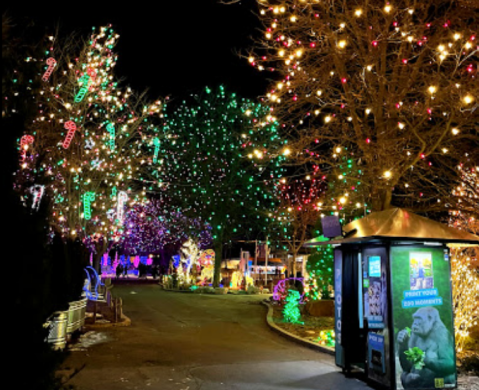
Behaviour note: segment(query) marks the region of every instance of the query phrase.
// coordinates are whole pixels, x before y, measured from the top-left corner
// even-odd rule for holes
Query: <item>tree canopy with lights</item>
[[[26,58],[32,65],[41,64],[41,71],[38,75],[44,87],[37,93],[32,93],[32,104],[36,104],[38,108],[36,116],[19,142],[21,166],[17,174],[17,187],[27,204],[34,209],[38,208],[41,202],[48,202],[51,207],[50,224],[53,230],[67,237],[80,237],[97,253],[105,250],[105,244],[120,237],[126,212],[131,205],[143,201],[146,194],[137,179],[140,166],[146,163],[144,155],[153,155],[153,141],[156,137],[154,122],[160,111],[159,103],[147,104],[143,96],[137,96],[128,88],[121,88],[113,73],[118,58],[114,51],[119,35],[110,27],[103,27],[99,30],[94,29],[90,40],[84,41],[74,37],[57,40],[52,36],[43,59]]]
[[[158,162],[158,168],[151,171],[152,178],[157,181],[159,191],[166,193],[174,206],[178,207],[183,214],[194,219],[199,219],[210,226],[212,238],[216,252],[216,267],[215,284],[219,284],[223,248],[224,244],[235,237],[245,237],[258,234],[270,222],[276,202],[274,190],[281,177],[281,163],[284,159],[284,146],[278,132],[278,124],[275,118],[267,115],[269,109],[262,105],[243,99],[221,87],[215,91],[208,88],[200,95],[193,95],[189,102],[184,102],[174,109],[166,106],[164,134],[160,147],[161,158]]]
[[[248,62],[262,71],[271,71],[278,81],[268,92],[266,103],[272,107],[272,112],[282,124],[291,149],[291,161],[298,165],[319,166],[327,175],[328,182],[336,181],[336,189],[327,203],[339,205],[342,197],[348,192],[347,204],[366,203],[375,211],[383,210],[393,204],[421,211],[443,211],[454,207],[455,198],[451,197],[450,188],[460,181],[460,174],[456,168],[468,152],[477,154],[479,143],[477,113],[479,89],[477,78],[478,45],[477,40],[477,16],[467,2],[443,0],[412,1],[408,0],[384,1],[288,0],[280,1],[258,0],[264,33],[256,51],[250,54]],[[357,171],[350,176],[344,174],[338,166],[343,156],[353,160]],[[357,183],[361,182],[361,191],[351,192]]]

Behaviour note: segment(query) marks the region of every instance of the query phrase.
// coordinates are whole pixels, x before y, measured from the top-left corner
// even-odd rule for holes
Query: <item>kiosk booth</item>
[[[395,390],[408,389],[448,389],[457,387],[456,363],[449,246],[479,245],[479,237],[454,229],[401,209],[396,208],[375,213],[346,225],[344,237],[324,242],[313,240],[305,245],[311,247],[330,244],[335,247],[335,298],[336,364],[348,373],[353,366],[365,370],[368,380]]]

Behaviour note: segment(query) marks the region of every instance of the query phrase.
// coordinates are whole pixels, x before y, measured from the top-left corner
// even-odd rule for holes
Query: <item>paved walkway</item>
[[[265,324],[265,308],[258,303],[265,297],[196,295],[162,292],[157,285],[123,285],[115,287],[115,293],[123,298],[125,314],[132,319],[133,325],[129,328],[115,328],[106,331],[112,341],[92,347],[86,352],[73,352],[64,366],[70,368],[83,368],[69,383],[76,385],[78,390],[147,390],[314,390],[369,389],[365,384],[355,379],[347,379],[336,369],[332,357],[299,346],[273,333]]]

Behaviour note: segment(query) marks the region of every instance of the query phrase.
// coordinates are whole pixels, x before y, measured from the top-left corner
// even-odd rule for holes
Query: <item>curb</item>
[[[160,287],[163,291],[170,292],[179,293],[194,294],[194,292],[193,291],[185,290],[178,290],[170,289],[166,289],[160,286]]]
[[[122,321],[117,323],[94,324],[90,324],[84,326],[90,330],[105,329],[109,328],[124,327],[130,327],[132,323],[131,319],[123,314],[121,318]]]
[[[299,337],[283,329],[276,325],[273,319],[273,306],[263,300],[262,304],[268,308],[268,313],[266,319],[268,326],[274,331],[280,335],[284,337],[305,347],[330,355],[335,356],[335,350],[324,347],[312,342]]]
[[[170,292],[177,293],[201,295],[210,296],[225,296],[229,295],[234,296],[257,296],[261,295],[266,296],[272,296],[272,294],[234,294],[229,292],[226,294],[205,293],[201,292],[202,293],[196,293],[195,291],[183,290],[166,289],[164,288],[160,285],[161,290],[166,292]]]

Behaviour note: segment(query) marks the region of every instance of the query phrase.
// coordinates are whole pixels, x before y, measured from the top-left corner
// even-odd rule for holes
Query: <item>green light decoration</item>
[[[111,198],[112,199],[116,197],[117,197],[117,195],[118,191],[116,186],[115,185],[112,189]]]
[[[159,163],[158,162],[159,153],[161,144],[159,138],[155,138],[154,140],[154,144],[155,148],[153,162],[155,164]]]
[[[307,294],[308,298],[313,300],[326,299],[332,298],[331,297],[333,282],[333,277],[334,251],[332,245],[326,245],[316,248],[308,259],[307,264],[307,270],[310,276],[308,282],[309,284]]]
[[[91,211],[91,203],[95,201],[96,196],[94,192],[88,192],[84,194],[84,216],[85,220],[91,220],[92,216]]]
[[[299,305],[301,300],[301,296],[299,292],[295,290],[289,290],[289,293],[286,299],[286,304],[283,311],[283,316],[285,321],[290,323],[299,324],[303,324],[300,322],[301,316]]]
[[[86,95],[89,89],[90,76],[87,73],[80,78],[79,83],[82,85],[79,92],[78,93],[75,98],[75,102],[78,103],[82,102]]]
[[[107,126],[107,130],[110,136],[109,141],[110,150],[112,150],[112,152],[115,148],[116,132],[116,130],[114,124],[110,123]]]

